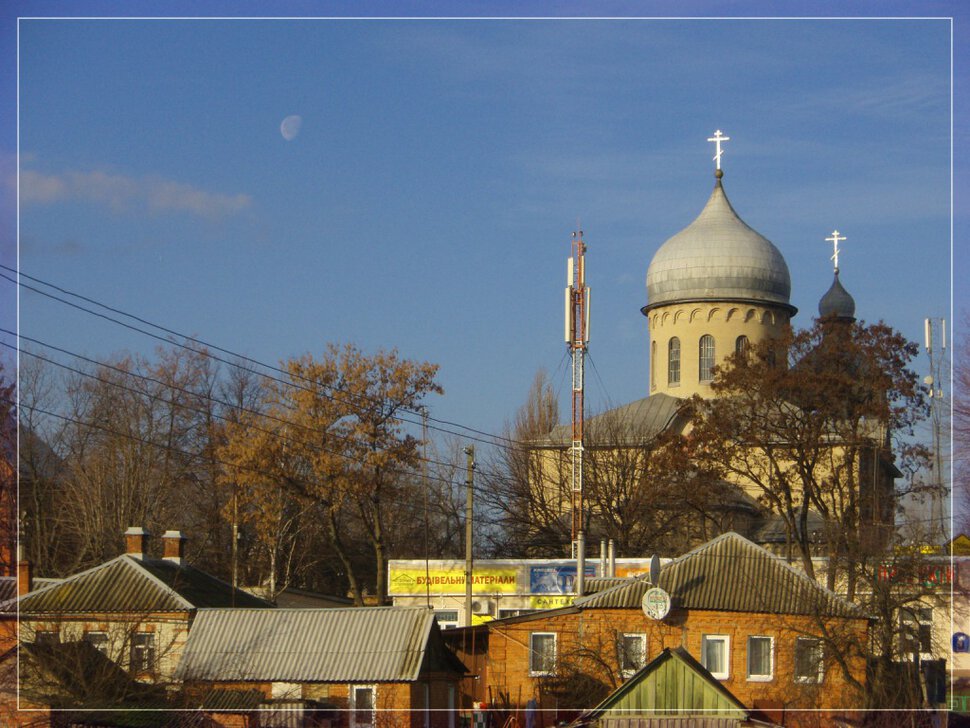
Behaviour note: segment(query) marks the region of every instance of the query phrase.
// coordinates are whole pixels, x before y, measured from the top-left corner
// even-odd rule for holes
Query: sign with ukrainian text
[[[389,568],[389,594],[398,596],[430,593],[435,594],[450,594],[461,595],[465,594],[465,573],[463,568],[447,569],[436,568],[428,569],[412,567],[398,567],[392,564]],[[474,569],[472,573],[472,592],[479,594],[516,594],[516,568],[488,568],[486,569]]]
[[[530,597],[529,604],[529,608],[539,610],[554,609],[572,605],[575,599],[575,595],[535,595]]]

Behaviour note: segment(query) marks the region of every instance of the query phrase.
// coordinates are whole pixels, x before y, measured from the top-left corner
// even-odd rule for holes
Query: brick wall
[[[844,709],[862,706],[863,694],[851,685],[834,656],[834,645],[839,645],[850,677],[865,684],[866,620],[830,620],[822,625],[814,617],[674,610],[662,623],[648,619],[639,609],[588,609],[581,612],[534,618],[527,621],[489,625],[486,665],[478,684],[471,689],[479,700],[487,700],[490,706],[521,711],[530,697],[538,698],[542,712],[538,727],[576,714],[580,708],[592,706],[627,679],[621,672],[617,638],[624,633],[646,634],[648,662],[665,648],[682,646],[700,661],[703,635],[725,635],[729,637],[729,676],[720,682],[748,707],[780,705],[788,709]],[[796,681],[794,673],[794,649],[797,636],[824,636],[827,642],[824,677],[819,685]],[[530,674],[530,633],[547,631],[556,635],[558,659],[556,674],[546,676]],[[773,674],[769,681],[749,680],[747,673],[748,636],[773,637]]]

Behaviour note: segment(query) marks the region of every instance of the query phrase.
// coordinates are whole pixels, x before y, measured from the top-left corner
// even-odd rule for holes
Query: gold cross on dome
[[[719,128],[715,133],[713,137],[707,139],[707,141],[715,143],[716,149],[716,153],[713,159],[716,163],[716,169],[721,170],[720,160],[722,155],[721,143],[730,140],[730,137],[724,136]]]
[[[840,251],[839,246],[839,242],[848,239],[844,236],[840,236],[839,230],[834,230],[831,236],[825,239],[827,241],[833,243],[833,254],[831,258],[834,262],[834,267],[836,273],[839,269],[838,257]]]

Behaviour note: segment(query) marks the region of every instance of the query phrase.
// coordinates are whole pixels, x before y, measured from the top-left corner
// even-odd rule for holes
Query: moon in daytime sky
[[[281,134],[286,141],[292,141],[299,133],[302,123],[302,117],[299,115],[290,115],[283,120],[280,126],[280,130]]]

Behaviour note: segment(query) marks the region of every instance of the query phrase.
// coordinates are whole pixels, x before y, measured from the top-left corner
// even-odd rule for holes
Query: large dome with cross
[[[648,301],[645,312],[657,306],[678,302],[703,301],[730,301],[777,304],[789,307],[791,283],[787,264],[777,247],[741,220],[729,202],[722,184],[720,169],[714,189],[707,203],[697,218],[683,230],[666,241],[655,254],[648,268],[646,280]]]

